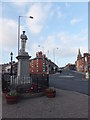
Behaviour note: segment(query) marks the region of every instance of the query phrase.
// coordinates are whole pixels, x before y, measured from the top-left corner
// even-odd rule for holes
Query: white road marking
[[[73,76],[58,76],[61,77],[75,77]]]

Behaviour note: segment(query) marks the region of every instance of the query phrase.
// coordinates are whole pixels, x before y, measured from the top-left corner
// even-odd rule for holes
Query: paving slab
[[[9,105],[6,102],[4,93],[2,96],[2,117],[5,118],[88,118],[88,97],[87,95],[72,91],[68,91],[64,90],[56,89],[56,97],[54,98],[48,98],[45,96],[33,98],[20,100],[17,104]]]

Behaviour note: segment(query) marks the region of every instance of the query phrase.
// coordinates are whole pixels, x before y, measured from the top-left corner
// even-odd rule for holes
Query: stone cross
[[[22,33],[20,38],[22,39],[21,42],[21,51],[25,52],[26,43],[27,37],[25,34],[25,31],[23,31],[23,35]]]

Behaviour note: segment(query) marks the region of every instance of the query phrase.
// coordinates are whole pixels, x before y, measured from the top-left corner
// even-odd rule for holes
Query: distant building
[[[50,60],[48,60],[49,66],[49,73],[52,73],[50,74],[54,73],[58,70],[58,66],[53,62]]]
[[[2,74],[6,73],[9,74],[10,74],[11,70],[11,63],[5,63],[7,64],[2,64]],[[14,75],[18,74],[17,73],[17,62],[13,62],[12,64],[13,68],[12,70]]]
[[[76,70],[75,64],[68,63],[65,67],[65,69],[72,70]]]
[[[57,65],[47,58],[45,54],[42,54],[41,50],[40,52],[38,52],[36,53],[36,57],[35,58],[30,60],[30,74],[46,74],[54,72],[54,68],[55,70],[59,67]]]
[[[78,51],[77,60],[75,62],[76,70],[81,72],[85,72],[88,71],[90,75],[90,54],[88,53],[84,53],[82,57],[82,55],[80,51],[80,48]]]

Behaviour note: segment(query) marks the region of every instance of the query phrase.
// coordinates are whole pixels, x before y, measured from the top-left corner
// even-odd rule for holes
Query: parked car
[[[62,73],[62,69],[60,68],[59,67],[58,72]]]

